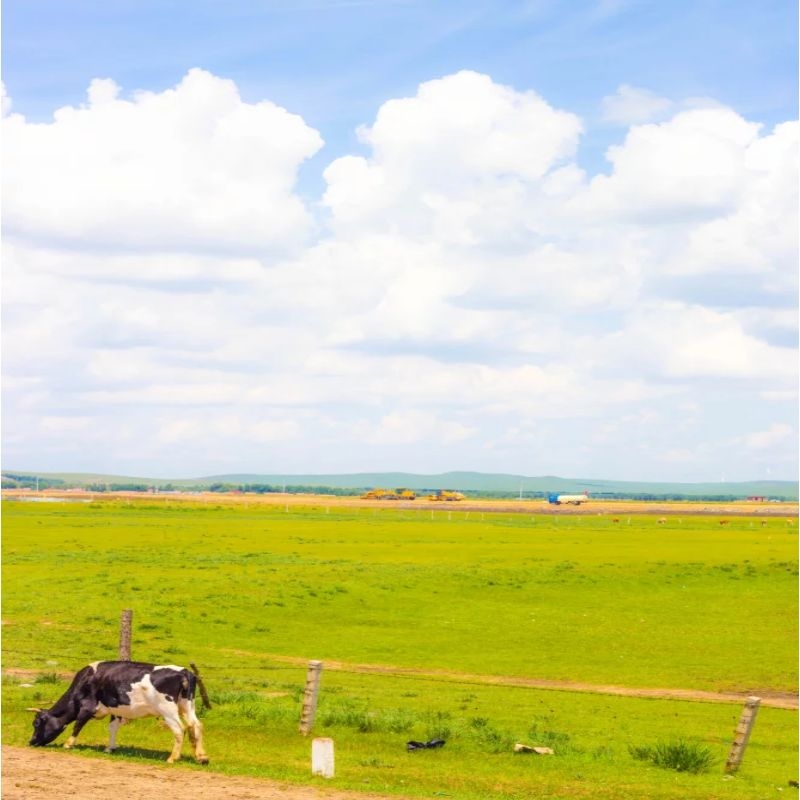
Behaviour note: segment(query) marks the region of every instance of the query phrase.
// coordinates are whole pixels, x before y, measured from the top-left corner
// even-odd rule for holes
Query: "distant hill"
[[[58,473],[3,470],[3,488],[19,485],[32,486],[38,478],[40,489],[48,486],[105,488],[218,489],[252,487],[268,487],[274,491],[312,491],[316,489],[346,493],[349,489],[353,494],[372,487],[396,488],[401,487],[417,490],[451,489],[480,495],[536,497],[552,492],[579,493],[585,491],[596,497],[665,498],[745,498],[751,496],[763,496],[773,499],[798,501],[798,483],[791,481],[709,482],[701,483],[639,482],[581,478],[577,479],[548,476],[533,477],[520,475],[471,472],[449,472],[431,475],[400,472],[339,474],[227,474],[193,478],[163,479],[88,473]]]

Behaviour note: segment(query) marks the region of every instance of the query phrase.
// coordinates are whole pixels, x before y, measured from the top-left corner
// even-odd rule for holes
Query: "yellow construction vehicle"
[[[388,495],[394,494],[391,490],[387,490],[382,488],[375,488],[368,491],[361,495],[361,499],[376,499],[378,500],[389,499]]]
[[[428,500],[437,501],[448,501],[446,502],[460,501],[465,499],[465,495],[457,491],[443,490],[438,490],[436,493],[428,496]]]
[[[361,495],[361,499],[392,500],[414,500],[417,496],[413,491],[405,488],[395,490],[379,488],[374,488]]]

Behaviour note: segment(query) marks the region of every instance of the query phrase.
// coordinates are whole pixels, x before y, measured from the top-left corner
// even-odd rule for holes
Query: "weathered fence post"
[[[120,627],[119,652],[119,660],[126,661],[131,661],[131,655],[132,613],[132,609],[127,609],[122,612]]]
[[[204,708],[210,709],[212,708],[205,686],[198,669],[194,662],[190,662],[190,667],[196,678]]]
[[[729,774],[735,772],[740,766],[751,732],[761,700],[757,697],[752,696],[747,698],[738,724],[735,730],[734,741],[725,766],[725,772]]]
[[[303,703],[301,718],[299,728],[301,734],[306,735],[309,733],[313,724],[316,711],[322,667],[322,661],[313,660],[309,661]]]

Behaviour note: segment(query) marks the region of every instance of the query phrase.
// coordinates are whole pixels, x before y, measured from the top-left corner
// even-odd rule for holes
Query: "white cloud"
[[[13,103],[10,97],[8,96],[4,82],[0,81],[0,106],[1,116],[4,117],[10,114]]]
[[[664,116],[674,107],[674,103],[668,99],[659,96],[649,90],[623,84],[618,87],[616,94],[607,96],[602,99],[602,105],[603,119],[608,122],[627,126],[651,121]]]
[[[40,422],[40,429],[44,434],[57,436],[67,434],[80,434],[91,426],[91,417],[44,416]]]
[[[446,241],[471,244],[498,233],[505,235],[520,218],[520,203],[524,203],[528,185],[541,181],[550,170],[574,155],[582,125],[575,115],[555,109],[533,92],[519,92],[493,82],[488,76],[465,71],[420,85],[415,97],[388,101],[380,109],[372,126],[361,127],[358,137],[372,149],[370,158],[349,156],[335,160],[323,173],[328,185],[322,202],[330,209],[334,226],[339,232],[371,230],[402,233],[414,237],[435,234]]]
[[[786,424],[777,423],[772,425],[766,430],[751,433],[744,437],[744,442],[747,447],[756,450],[764,450],[769,449],[790,441],[796,440],[793,429],[790,425]]]
[[[789,348],[771,346],[762,340],[747,334],[734,314],[721,312],[706,308],[675,303],[645,305],[631,313],[623,332],[617,332],[596,342],[595,349],[609,351],[614,363],[628,366],[639,374],[685,379],[719,378],[770,379],[780,384],[791,380],[796,373],[796,352]]]
[[[252,417],[231,413],[212,417],[208,415],[194,413],[181,419],[162,418],[156,435],[159,442],[166,445],[183,444],[196,447],[204,438],[213,441],[223,437],[235,442],[244,437],[258,444],[266,444],[296,439],[301,430],[300,426],[295,421],[288,419],[256,419]]]
[[[475,430],[458,422],[443,420],[433,413],[411,408],[392,412],[382,417],[376,424],[368,423],[359,425],[357,432],[367,441],[372,444],[404,445],[417,443],[434,442],[446,445],[467,440],[474,434]]]
[[[781,124],[769,135],[753,141],[745,148],[742,169],[744,190],[739,201],[729,213],[699,224],[689,232],[684,270],[755,272],[774,275],[773,284],[775,290],[792,290],[796,285],[796,260],[798,240],[797,221],[798,123]]]
[[[760,125],[748,122],[731,110],[723,108],[709,108],[681,112],[665,123],[635,126],[628,133],[623,144],[610,147],[607,156],[613,167],[612,175],[595,177],[591,187],[594,201],[610,215],[651,224],[667,224],[688,219],[703,219],[732,212],[742,200],[746,186],[746,151],[757,139]]]
[[[6,236],[69,243],[73,246],[118,250],[168,250],[201,253],[208,251],[249,252],[285,248],[304,240],[312,223],[304,204],[293,192],[298,166],[323,146],[319,134],[294,115],[266,100],[253,105],[242,101],[234,83],[193,68],[175,88],[159,93],[140,91],[129,100],[119,99],[120,89],[111,80],[95,80],[90,85],[85,106],[58,108],[51,123],[32,124],[16,113],[5,117],[2,125],[5,151],[3,186]]]
[[[303,120],[267,101],[245,104],[232,83],[195,69],[174,89],[125,97],[111,80],[92,81],[85,107],[60,109],[51,124],[33,125],[13,113],[4,119],[6,164],[4,278],[5,458],[12,467],[56,451],[65,468],[101,469],[105,458],[111,471],[145,474],[153,462],[170,475],[243,471],[354,471],[369,467],[429,471],[456,468],[589,472],[656,471],[680,464],[698,479],[735,457],[736,444],[772,441],[774,464],[793,464],[796,447],[783,433],[795,413],[797,206],[796,122],[767,131],[730,109],[706,105],[677,113],[658,124],[634,125],[609,152],[610,174],[589,176],[576,163],[582,120],[531,92],[500,85],[487,76],[465,71],[421,84],[414,96],[386,101],[359,133],[365,153],[337,158],[324,169],[325,188],[316,222],[295,191],[296,170],[321,146],[321,138]]]

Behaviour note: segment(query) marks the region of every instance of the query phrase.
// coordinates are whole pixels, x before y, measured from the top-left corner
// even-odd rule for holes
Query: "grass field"
[[[724,527],[715,516],[670,515],[664,525],[651,516],[495,514],[450,510],[320,507],[105,501],[51,504],[3,503],[3,596],[4,742],[25,743],[31,722],[23,707],[55,699],[65,685],[57,673],[74,671],[88,661],[116,657],[120,610],[134,609],[133,658],[199,665],[216,703],[205,719],[214,769],[304,781],[308,774],[308,742],[296,734],[305,658],[344,662],[340,671],[325,671],[315,734],[333,736],[337,746],[337,785],[419,796],[440,793],[459,798],[586,797],[769,797],[797,773],[797,713],[762,707],[743,769],[733,780],[722,780],[722,768],[741,707],[485,685],[463,676],[476,674],[630,686],[761,693],[797,691],[797,534],[785,519],[730,518]],[[628,748],[681,737],[711,747],[719,764],[707,775],[688,775],[647,766],[631,757]],[[122,729],[132,757],[163,756],[168,737],[145,722]],[[345,667],[364,663],[440,672],[436,680],[420,675],[363,674]],[[449,743],[440,751],[405,753],[405,740],[441,736]],[[525,757],[510,752],[514,741],[554,746],[556,757]],[[81,737],[87,745],[104,741],[104,726],[93,722]],[[29,689],[9,670],[27,670],[40,676]]]

